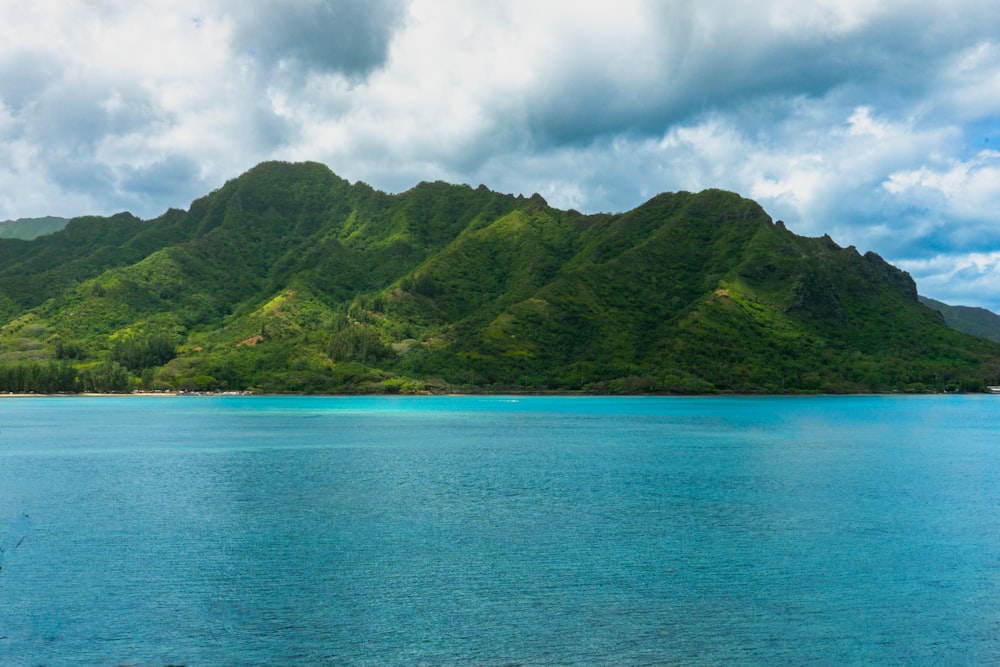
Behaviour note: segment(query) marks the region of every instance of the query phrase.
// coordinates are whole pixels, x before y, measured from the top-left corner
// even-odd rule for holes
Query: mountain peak
[[[664,193],[625,213],[588,215],[551,208],[538,193],[528,198],[437,181],[391,195],[344,180],[319,163],[267,162],[255,167],[182,210],[145,223],[128,215],[74,220],[65,230],[27,243],[0,240],[0,357],[22,377],[56,378],[72,387],[266,390],[271,391],[422,391],[429,390],[663,392],[912,391],[979,388],[997,382],[1000,346],[950,330],[936,313],[918,303],[912,278],[873,253],[840,247],[828,236],[815,239],[796,236],[753,201],[723,190]]]

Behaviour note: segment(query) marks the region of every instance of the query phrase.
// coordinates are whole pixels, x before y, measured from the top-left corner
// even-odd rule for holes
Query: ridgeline
[[[341,393],[573,391],[611,393],[978,391],[999,381],[1000,345],[950,329],[939,312],[920,304],[912,278],[875,255],[837,246],[830,238],[797,237],[751,201],[721,190],[659,195],[628,213],[589,215],[550,208],[540,196],[516,197],[462,185],[426,182],[396,196],[345,181],[320,164],[264,163],[182,210],[146,222],[128,214],[73,219],[60,231],[31,240],[0,239],[0,392],[53,392],[153,390]]]

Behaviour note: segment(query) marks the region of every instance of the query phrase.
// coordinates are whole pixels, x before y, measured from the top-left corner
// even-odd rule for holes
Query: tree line
[[[95,393],[118,393],[130,391],[134,385],[133,377],[124,366],[115,361],[101,362],[78,369],[70,360],[48,360],[46,361],[19,361],[11,363],[0,363],[0,392],[24,394]]]

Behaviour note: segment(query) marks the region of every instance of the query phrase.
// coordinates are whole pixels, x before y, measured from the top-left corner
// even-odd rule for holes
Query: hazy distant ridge
[[[0,238],[12,238],[28,240],[56,232],[64,228],[69,220],[64,218],[48,216],[40,218],[22,218],[15,220],[0,221]]]
[[[921,296],[920,301],[942,314],[947,324],[956,330],[1000,343],[1000,316],[984,308],[964,306],[955,306],[946,304],[936,300]]]

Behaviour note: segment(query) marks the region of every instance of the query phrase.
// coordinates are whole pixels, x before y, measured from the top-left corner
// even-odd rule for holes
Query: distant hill
[[[913,279],[875,254],[840,247],[831,239],[797,237],[752,201],[721,190],[661,194],[627,213],[591,215],[551,208],[540,196],[517,197],[463,185],[424,183],[395,196],[341,179],[321,164],[260,164],[192,205],[147,222],[130,215],[75,218],[57,233],[31,240],[0,240],[0,391],[51,391],[158,389],[302,392],[571,391],[611,393],[827,392],[979,390],[998,381],[1000,345],[955,331],[919,302]]]
[[[927,297],[919,296],[920,301],[929,307],[941,313],[949,326],[959,331],[1000,343],[1000,316],[984,308],[961,306],[951,306]]]
[[[23,218],[15,220],[0,221],[0,238],[11,238],[29,240],[61,230],[67,225],[68,219],[50,216],[39,218]]]

